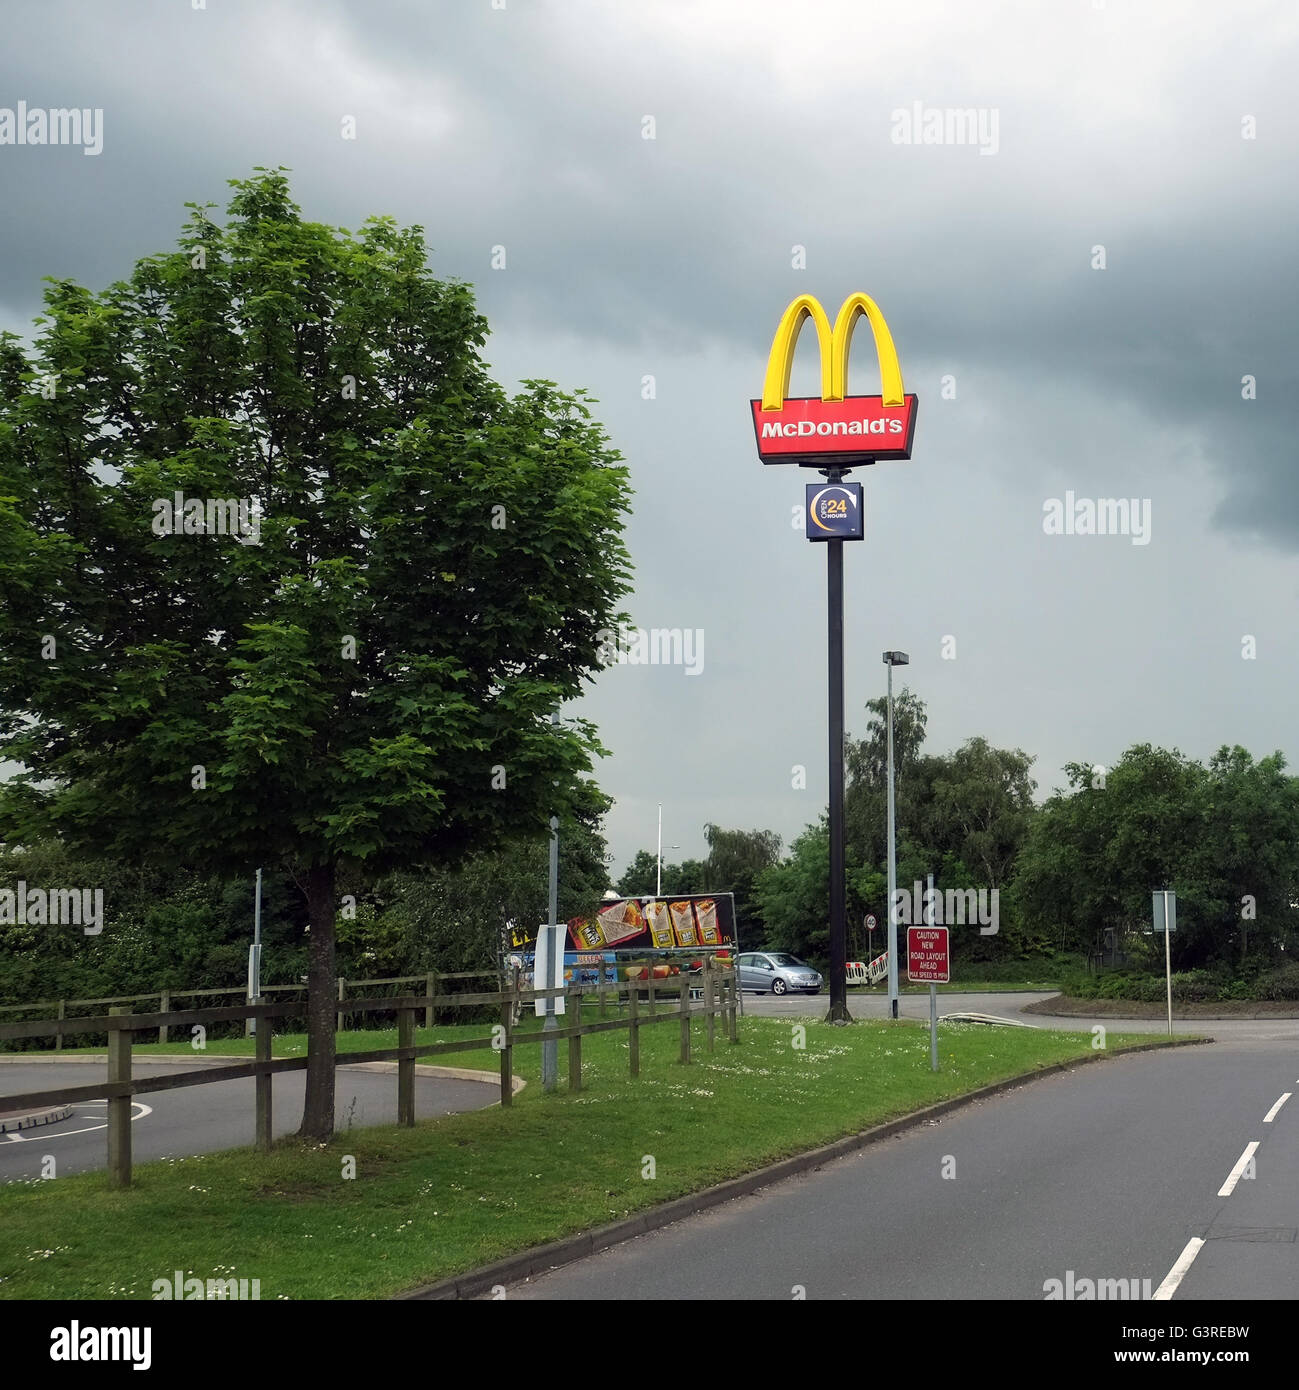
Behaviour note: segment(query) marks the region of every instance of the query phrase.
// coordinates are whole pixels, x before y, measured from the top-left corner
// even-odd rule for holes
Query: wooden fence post
[[[687,975],[681,974],[680,979],[680,1060],[682,1064],[689,1064],[691,1060],[689,983]]]
[[[425,1008],[425,1016],[424,1027],[431,1030],[434,1026],[434,1008],[431,1001],[436,994],[437,975],[436,971],[429,971],[426,977],[426,991],[430,1001]]]
[[[107,1102],[107,1162],[110,1187],[128,1187],[131,1181],[131,1095],[110,1097]],[[108,1037],[108,1059],[107,1078],[109,1082],[130,1082],[132,1034],[130,1029],[110,1026]],[[127,1006],[110,1007],[110,1015],[117,1016],[130,1014]]]
[[[500,1050],[500,1104],[504,1107],[510,1107],[512,1103],[512,1048],[511,1039],[512,1017],[512,1003],[507,997],[500,1005],[500,1025],[503,1031],[503,1044]]]
[[[570,1027],[576,1030],[570,1038],[568,1051],[569,1073],[569,1091],[574,1094],[580,1092],[582,1084],[581,1013],[581,994],[580,989],[572,1000],[574,1007],[570,1021]]]
[[[727,984],[728,994],[728,1009],[729,1039],[731,1043],[738,1043],[737,1005],[738,977],[737,969],[732,966]]]
[[[656,1010],[655,1005],[655,982],[651,973],[647,975],[649,983],[648,988],[648,1013],[651,1018],[655,1017]],[[652,972],[652,965],[646,969]]]
[[[606,1015],[605,963],[602,959],[598,967],[597,986],[599,1006],[599,1017],[602,1021]]]
[[[170,992],[165,990],[160,993],[160,1003],[159,1012],[165,1014],[170,1012]],[[169,1040],[169,1026],[164,1022],[159,1028],[159,1044],[166,1044]]]
[[[630,1073],[632,1078],[638,1077],[640,1061],[639,1054],[639,1026],[638,981],[628,981],[629,989],[629,1039]]]
[[[268,1152],[272,1143],[272,1075],[268,1072],[255,1077],[255,1092],[256,1148]],[[272,1020],[266,1017],[257,1018],[255,1034],[255,1057],[258,1062],[269,1062],[272,1058]],[[257,996],[255,1002],[261,1004],[266,996]]]
[[[347,1023],[346,1016],[340,1012],[336,1012],[335,1017],[335,1033],[347,1030]],[[343,1002],[345,995],[345,981],[344,977],[339,976],[337,980],[337,987],[338,1001]]]
[[[415,1121],[414,1084],[415,1078],[415,1058],[402,1056],[398,1060],[398,1125],[413,1128]],[[403,1049],[413,1049],[415,1042],[415,1009],[403,1008],[398,1011],[398,1048]]]

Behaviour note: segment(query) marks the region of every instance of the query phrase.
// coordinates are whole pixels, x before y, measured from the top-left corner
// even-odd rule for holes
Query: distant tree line
[[[1149,935],[1151,890],[1170,885],[1178,894],[1178,920],[1170,951],[1176,972],[1216,972],[1233,980],[1298,975],[1299,841],[1299,779],[1288,775],[1280,752],[1256,761],[1242,747],[1222,748],[1204,765],[1175,752],[1138,744],[1106,771],[1082,762],[1067,765],[1067,785],[1036,806],[1030,756],[974,737],[949,754],[925,752],[925,704],[906,689],[895,699],[897,883],[905,891],[933,871],[937,887],[998,890],[998,932],[983,936],[975,924],[952,928],[955,959],[992,970],[1019,962],[1074,963],[1102,950],[1137,969],[1162,967],[1162,943]],[[251,933],[253,880],[191,869],[164,873],[75,856],[56,840],[0,849],[0,884],[103,886],[107,929],[89,938],[74,927],[0,920],[0,1002],[122,994],[164,988],[243,985]],[[548,837],[531,835],[448,868],[342,880],[337,928],[339,973],[352,978],[494,968],[513,928],[530,935],[546,917]],[[662,864],[662,894],[733,892],[740,947],[785,949],[822,963],[828,956],[828,829],[822,815],[784,848],[776,832],[705,825],[706,856]],[[864,738],[848,740],[845,807],[850,959],[883,950],[887,917],[885,701],[870,701]],[[587,779],[560,824],[560,919],[591,911],[610,885],[603,825],[611,800]],[[293,983],[307,972],[308,923],[302,895],[284,872],[267,871],[263,892],[264,980]],[[622,896],[647,896],[657,891],[655,853],[642,849],[612,886]],[[863,927],[868,911],[878,919],[873,937]]]

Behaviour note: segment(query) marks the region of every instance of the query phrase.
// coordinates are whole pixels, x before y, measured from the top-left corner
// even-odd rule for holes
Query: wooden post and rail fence
[[[570,1092],[582,1090],[582,1038],[607,1031],[628,1031],[630,1076],[640,1075],[640,1029],[679,1019],[681,1064],[691,1063],[691,1020],[703,1016],[707,1050],[714,1051],[717,1016],[729,1041],[738,1042],[739,991],[736,971],[708,960],[699,983],[688,975],[598,983],[599,1022],[584,1022],[581,1016],[582,999],[593,990],[581,985],[549,990],[506,990],[343,999],[341,979],[335,1017],[396,1012],[398,1047],[337,1054],[334,1066],[396,1060],[398,1125],[415,1125],[415,1059],[491,1048],[500,1054],[500,1105],[511,1106],[513,1093],[513,1048],[549,1040],[568,1040]],[[303,1001],[273,1003],[261,998],[240,1005],[134,1014],[119,1004],[107,1014],[68,1018],[61,1007],[58,1017],[0,1024],[0,1041],[54,1037],[57,1048],[65,1035],[107,1033],[107,1073],[105,1081],[1,1096],[6,1109],[35,1109],[98,1099],[107,1100],[107,1153],[110,1184],[121,1187],[131,1184],[131,1101],[137,1095],[254,1076],[255,1146],[265,1152],[272,1143],[272,1077],[277,1073],[306,1070],[308,1057],[272,1058],[274,1020],[303,1016]],[[160,1076],[135,1076],[132,1070],[132,1046],[137,1033],[157,1032],[163,1042],[170,1028],[256,1020],[256,1058]],[[428,1028],[435,1010],[499,1008],[499,1021],[489,1036],[416,1044],[416,1019],[422,1014]],[[520,1006],[551,997],[570,1000],[565,1026],[556,1031],[520,1030],[514,1022]],[[609,998],[626,1013],[612,1020],[605,1017]],[[665,1010],[656,1006],[674,997],[676,1008]],[[238,991],[185,991],[187,996]],[[641,1013],[639,995],[647,993],[647,1012]],[[135,998],[167,998],[170,991]],[[433,977],[419,976],[401,980],[431,981]],[[396,981],[369,981],[354,984],[390,984]]]

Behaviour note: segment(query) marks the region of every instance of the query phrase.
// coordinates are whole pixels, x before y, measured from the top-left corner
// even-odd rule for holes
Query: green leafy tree
[[[195,204],[177,250],[140,260],[129,277],[97,295],[65,279],[51,283],[34,351],[5,334],[0,348],[0,752],[24,767],[0,804],[0,834],[13,841],[57,834],[77,853],[244,874],[263,864],[287,871],[305,896],[310,935],[309,1062],[302,1134],[323,1139],[333,1133],[335,924],[339,873],[378,876],[541,833],[601,750],[588,722],[551,719],[597,667],[601,632],[620,627],[630,564],[620,536],[628,479],[583,398],[536,380],[512,398],[491,380],[478,353],[488,330],[467,286],[433,278],[420,229],[372,218],[355,234],[302,220],[282,170],[235,182],[225,224]],[[219,534],[232,514],[207,502],[248,502],[242,535]]]
[[[369,923],[349,932],[366,961],[386,961],[395,973],[435,969],[445,971],[491,970],[499,967],[499,952],[512,926],[524,929],[530,937],[548,917],[549,833],[517,840],[492,853],[472,857],[456,866],[419,874],[399,873],[380,885]],[[579,785],[576,806],[562,817],[559,829],[558,909],[560,922],[593,912],[608,884],[606,845],[599,826],[611,802],[590,782]],[[362,905],[358,904],[357,924],[362,924]]]
[[[1243,748],[1222,748],[1206,767],[1175,752],[1140,744],[1128,750],[1102,781],[1087,764],[1068,764],[1070,789],[1051,796],[1032,825],[1015,872],[1015,895],[1027,919],[1059,930],[1061,941],[1081,950],[1093,948],[1107,927],[1129,935],[1149,928],[1152,890],[1168,884],[1178,891],[1178,927],[1170,943],[1174,965],[1182,968],[1244,960],[1252,946],[1267,956],[1290,943],[1299,870],[1299,781],[1285,774],[1285,760],[1279,752],[1256,763]]]
[[[867,864],[884,863],[887,852],[887,697],[867,701],[867,735],[860,740],[847,739],[845,750],[845,846],[848,859]],[[895,809],[899,839],[916,833],[919,811],[927,781],[922,753],[927,723],[925,702],[905,687],[893,698]]]
[[[717,891],[710,884],[706,860],[686,860],[676,864],[663,863],[661,878],[661,892],[664,897]],[[638,852],[615,885],[615,891],[623,897],[642,897],[655,895],[659,876],[656,872],[655,853],[643,850]]]
[[[1033,758],[1020,750],[997,749],[978,736],[948,756],[938,760],[932,769],[930,815],[924,839],[945,856],[958,858],[984,887],[1000,888],[1007,879],[1034,812],[1033,795],[1035,784],[1029,774]]]
[[[781,836],[769,830],[728,830],[711,823],[704,826],[704,833],[709,852],[706,864],[706,892],[729,892],[734,895],[737,946],[740,950],[757,948],[763,940],[763,928],[754,898],[756,880],[761,873],[779,861],[781,849]]]
[[[755,883],[755,901],[765,929],[765,944],[772,949],[793,951],[796,955],[824,960],[829,952],[829,841],[828,820],[824,817],[817,823],[809,826],[793,841],[787,859],[760,872]]]

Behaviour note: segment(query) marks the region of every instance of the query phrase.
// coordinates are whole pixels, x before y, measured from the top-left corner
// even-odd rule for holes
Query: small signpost
[[[1166,981],[1168,1034],[1172,1036],[1171,966],[1170,933],[1176,930],[1176,893],[1170,889],[1162,889],[1152,892],[1152,907],[1153,929],[1155,934],[1163,933],[1165,938]]]
[[[909,982],[929,982],[930,993],[931,1070],[938,1071],[937,1036],[937,984],[950,982],[949,928],[932,925],[934,896],[933,891],[933,876],[929,875],[926,908],[926,925],[907,927],[907,973]]]
[[[564,946],[566,926],[560,925],[543,925],[539,927],[535,948],[534,971],[534,988],[538,990],[561,989],[564,985]],[[551,1017],[565,1012],[565,999],[561,996],[534,1000],[536,1016]]]

